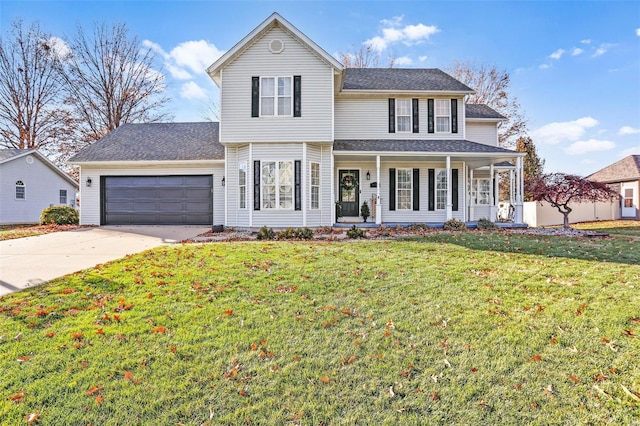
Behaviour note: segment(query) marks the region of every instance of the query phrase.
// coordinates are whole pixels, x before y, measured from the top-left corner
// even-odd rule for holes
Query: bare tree
[[[352,45],[350,50],[346,52],[339,52],[340,61],[341,61],[345,68],[375,68],[380,67],[381,61],[381,53],[368,44],[364,43],[358,48]],[[386,60],[386,67],[393,68],[395,61],[395,54],[391,54]]]
[[[456,61],[445,69],[449,74],[477,92],[469,98],[468,102],[474,104],[485,104],[506,117],[507,121],[501,124],[499,130],[499,142],[500,146],[511,148],[515,146],[517,138],[527,133],[527,123],[516,97],[510,93],[510,75],[505,71],[500,71],[494,66],[490,66],[473,62],[462,62]]]
[[[136,122],[152,122],[170,119],[167,113],[162,111],[169,99],[164,96],[165,82],[164,75],[153,68],[155,61],[155,54],[152,49],[143,47],[136,37],[130,37],[126,26],[123,22],[109,27],[103,23],[95,25],[91,35],[87,36],[82,28],[78,26],[77,33],[69,42],[72,54],[65,60],[60,62],[60,68],[65,84],[67,99],[78,119],[82,124],[80,130],[83,142],[89,143],[102,137],[125,123]]]
[[[201,110],[201,115],[202,119],[211,122],[220,122],[220,109],[217,101],[210,97],[204,104]]]
[[[11,148],[55,150],[55,144],[73,134],[73,121],[69,110],[62,105],[60,94],[61,82],[56,70],[57,51],[53,45],[53,38],[43,32],[37,22],[25,28],[22,21],[18,20],[12,24],[12,30],[6,37],[0,38],[0,146]]]

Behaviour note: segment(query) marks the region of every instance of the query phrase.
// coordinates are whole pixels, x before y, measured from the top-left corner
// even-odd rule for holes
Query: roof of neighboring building
[[[0,149],[0,163],[13,158],[22,154],[24,154],[33,150],[27,149]]]
[[[467,119],[493,119],[504,120],[507,118],[485,104],[465,104],[465,111]]]
[[[384,152],[423,152],[446,153],[495,153],[508,154],[518,156],[520,153],[504,148],[482,144],[466,140],[336,140],[333,147],[333,151]]]
[[[587,179],[600,182],[607,183],[635,180],[640,180],[640,155],[630,155],[588,176]]]
[[[349,68],[345,70],[343,90],[379,90],[390,91],[394,90],[401,91],[441,91],[473,93],[472,89],[439,69],[408,69],[386,68]]]
[[[160,161],[173,160],[177,161],[200,160],[223,160],[225,156],[225,149],[219,142],[219,122],[193,122],[191,123],[159,123],[127,124],[123,125],[83,150],[70,159],[70,163],[106,161]]]

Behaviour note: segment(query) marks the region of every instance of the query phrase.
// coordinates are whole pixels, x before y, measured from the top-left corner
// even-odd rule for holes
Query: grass
[[[64,231],[78,228],[78,225],[0,225],[0,241],[29,237],[34,236],[42,235],[54,232]]]
[[[640,302],[637,245],[624,237],[590,240],[470,232],[454,234],[435,234],[409,241],[375,241],[332,243],[249,242],[161,247],[0,299],[0,419],[7,425],[26,424],[30,415],[39,417],[34,424],[384,424],[632,424],[640,422]]]

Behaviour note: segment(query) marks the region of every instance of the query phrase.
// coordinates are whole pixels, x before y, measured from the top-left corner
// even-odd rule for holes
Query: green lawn
[[[78,228],[78,225],[55,225],[0,225],[0,241],[22,238],[41,235],[56,232],[70,230]]]
[[[408,241],[365,241],[334,243],[243,242],[162,247],[0,299],[0,417],[3,425],[26,424],[30,415],[39,416],[33,424],[156,424],[348,424],[636,424],[640,422],[640,264],[637,244],[622,236],[606,239],[583,239],[471,232],[434,234]]]

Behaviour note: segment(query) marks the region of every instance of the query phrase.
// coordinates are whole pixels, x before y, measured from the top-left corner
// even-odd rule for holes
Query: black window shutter
[[[252,102],[251,111],[251,117],[259,117],[260,90],[260,77],[252,77],[251,102]]]
[[[390,168],[389,171],[389,211],[396,211],[396,172],[395,168]]]
[[[428,133],[434,133],[435,128],[434,125],[434,99],[429,99],[427,100],[428,108]]]
[[[458,133],[458,128],[457,107],[457,99],[451,99],[451,125],[452,133]]]
[[[452,169],[451,172],[452,180],[451,184],[452,196],[452,210],[454,211],[458,211],[458,204],[459,206],[458,197],[458,169]]]
[[[389,133],[395,133],[395,99],[393,98],[389,98]]]
[[[413,172],[413,177],[412,181],[413,185],[413,210],[415,211],[419,211],[420,209],[420,200],[419,195],[420,197],[419,188],[419,169],[414,167]]]
[[[413,133],[419,133],[419,100],[417,99],[412,99],[412,103],[413,125]]]
[[[435,169],[428,169],[428,211],[435,211]]]
[[[254,181],[254,210],[260,210],[260,179],[261,165],[260,161],[254,161],[254,177],[253,175]]]
[[[294,204],[294,208],[298,211],[302,209],[301,180],[301,160],[295,160],[294,163]]]
[[[293,81],[294,85],[293,90],[294,103],[293,108],[293,117],[301,117],[301,76],[295,76]]]

